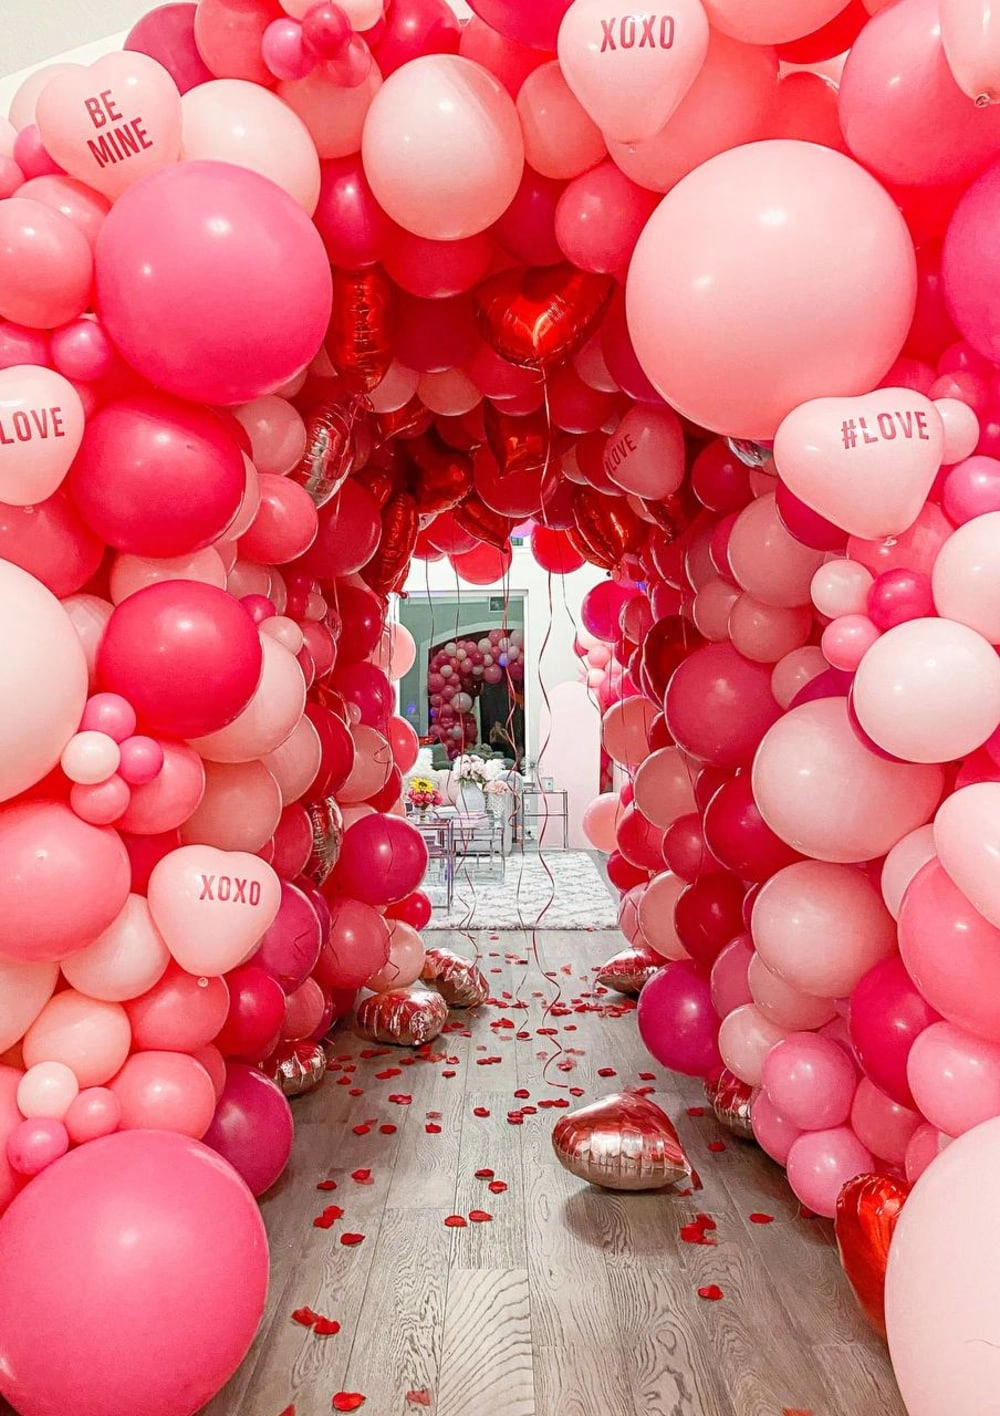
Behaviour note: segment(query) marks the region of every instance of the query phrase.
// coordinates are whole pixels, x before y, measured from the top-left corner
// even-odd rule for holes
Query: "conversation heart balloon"
[[[607,0],[575,0],[561,23],[558,39],[558,57],[566,82],[585,110],[606,136],[628,144],[653,137],[663,128],[692,85],[704,64],[709,42],[709,22],[700,0],[671,0],[661,9],[648,10],[645,6],[624,7],[617,14]]]
[[[179,160],[183,111],[180,93],[168,70],[149,56],[128,50],[106,55],[88,68],[59,73],[44,88],[37,102],[36,119],[41,139],[50,156],[71,175],[113,200],[148,173]]]
[[[58,489],[78,451],[83,437],[85,418],[82,402],[74,387],[66,378],[49,368],[35,365],[16,365],[0,371],[0,502],[17,506],[35,505],[47,499]]]
[[[944,424],[934,404],[920,393],[904,388],[882,388],[861,397],[816,399],[800,405],[781,422],[774,440],[774,461],[780,476],[790,491],[810,508],[851,535],[873,540],[900,534],[913,524],[920,512],[941,465],[944,451]]]
[[[202,845],[189,845],[171,852],[156,864],[150,876],[146,898],[152,918],[177,964],[191,974],[210,977],[224,974],[248,958],[277,915],[281,900],[280,880],[272,868],[256,855],[242,852],[229,852]]]

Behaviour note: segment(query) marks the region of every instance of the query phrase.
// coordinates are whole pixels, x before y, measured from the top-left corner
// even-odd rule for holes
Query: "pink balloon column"
[[[523,696],[524,671],[524,647],[522,630],[516,628],[508,630],[493,628],[477,639],[459,638],[448,641],[430,656],[427,681],[431,741],[441,741],[452,761],[478,742],[479,726],[473,709],[485,686],[506,683],[510,701]]]

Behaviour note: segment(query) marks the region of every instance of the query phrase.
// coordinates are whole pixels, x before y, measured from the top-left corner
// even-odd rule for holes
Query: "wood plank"
[[[859,1416],[877,1412],[879,1416],[906,1416],[906,1410],[892,1376],[886,1349],[880,1343],[875,1347],[829,1345],[823,1342],[813,1349],[834,1396],[833,1414],[855,1413]]]
[[[449,1281],[437,1416],[532,1416],[536,1416],[529,1306],[528,1274],[523,1270],[452,1269]]]

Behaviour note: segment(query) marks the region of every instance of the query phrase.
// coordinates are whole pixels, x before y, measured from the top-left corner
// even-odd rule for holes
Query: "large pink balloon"
[[[934,812],[944,784],[940,766],[896,763],[875,755],[862,744],[850,724],[845,699],[827,698],[803,704],[789,712],[769,731],[760,746],[753,767],[754,800],[765,821],[780,838],[803,854],[827,861],[855,862],[879,859],[909,832],[925,824]]]
[[[911,240],[900,212],[881,186],[847,157],[818,145],[777,140],[731,150],[705,163],[662,202],[640,237],[628,275],[627,301],[629,327],[642,368],[667,400],[696,423],[738,437],[768,439],[794,406],[835,389],[845,394],[866,392],[879,382],[902,348],[916,305],[916,264]],[[862,246],[849,233],[863,229],[869,237]]]
[[[366,176],[380,205],[406,230],[429,239],[455,240],[482,232],[502,215],[517,193],[524,166],[523,138],[513,101],[498,80],[479,65],[455,55],[429,55],[413,61],[391,75],[375,97],[365,124],[362,149]]]
[[[268,1245],[260,1214],[243,1182],[213,1152],[183,1136],[143,1130],[104,1137],[70,1153],[38,1176],[0,1222],[0,1260],[6,1277],[0,1295],[0,1390],[24,1412],[74,1411],[79,1416],[106,1416],[111,1411],[129,1412],[131,1416],[165,1416],[202,1407],[228,1379],[245,1356],[263,1313],[268,1279]],[[52,1362],[52,1330],[60,1330],[62,1361]],[[78,1297],[85,1288],[89,1298],[82,1309]],[[216,1316],[206,1325],[204,1311]]]
[[[153,174],[117,202],[103,225],[96,255],[97,301],[106,330],[130,365],[156,386],[186,399],[233,405],[275,391],[313,359],[328,328],[332,297],[332,277],[322,240],[307,216],[291,197],[259,174],[223,163],[197,161],[174,164]]]
[[[963,336],[974,349],[992,361],[1000,356],[1000,290],[995,267],[995,230],[1000,201],[1000,164],[995,163],[962,197],[949,225],[943,250],[942,275],[949,313]],[[1000,123],[1000,109],[992,106],[986,111],[995,124]],[[1000,151],[999,133],[994,153]]]

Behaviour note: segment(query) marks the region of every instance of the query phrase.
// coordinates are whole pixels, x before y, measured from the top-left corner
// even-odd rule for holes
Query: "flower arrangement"
[[[411,805],[421,812],[428,809],[442,804],[442,798],[433,781],[427,778],[419,777],[410,778],[407,794],[407,798]]]
[[[508,770],[501,759],[487,759],[471,754],[467,754],[457,757],[452,767],[452,773],[455,780],[469,782],[477,786],[485,792],[490,784],[495,782],[505,775]]]

